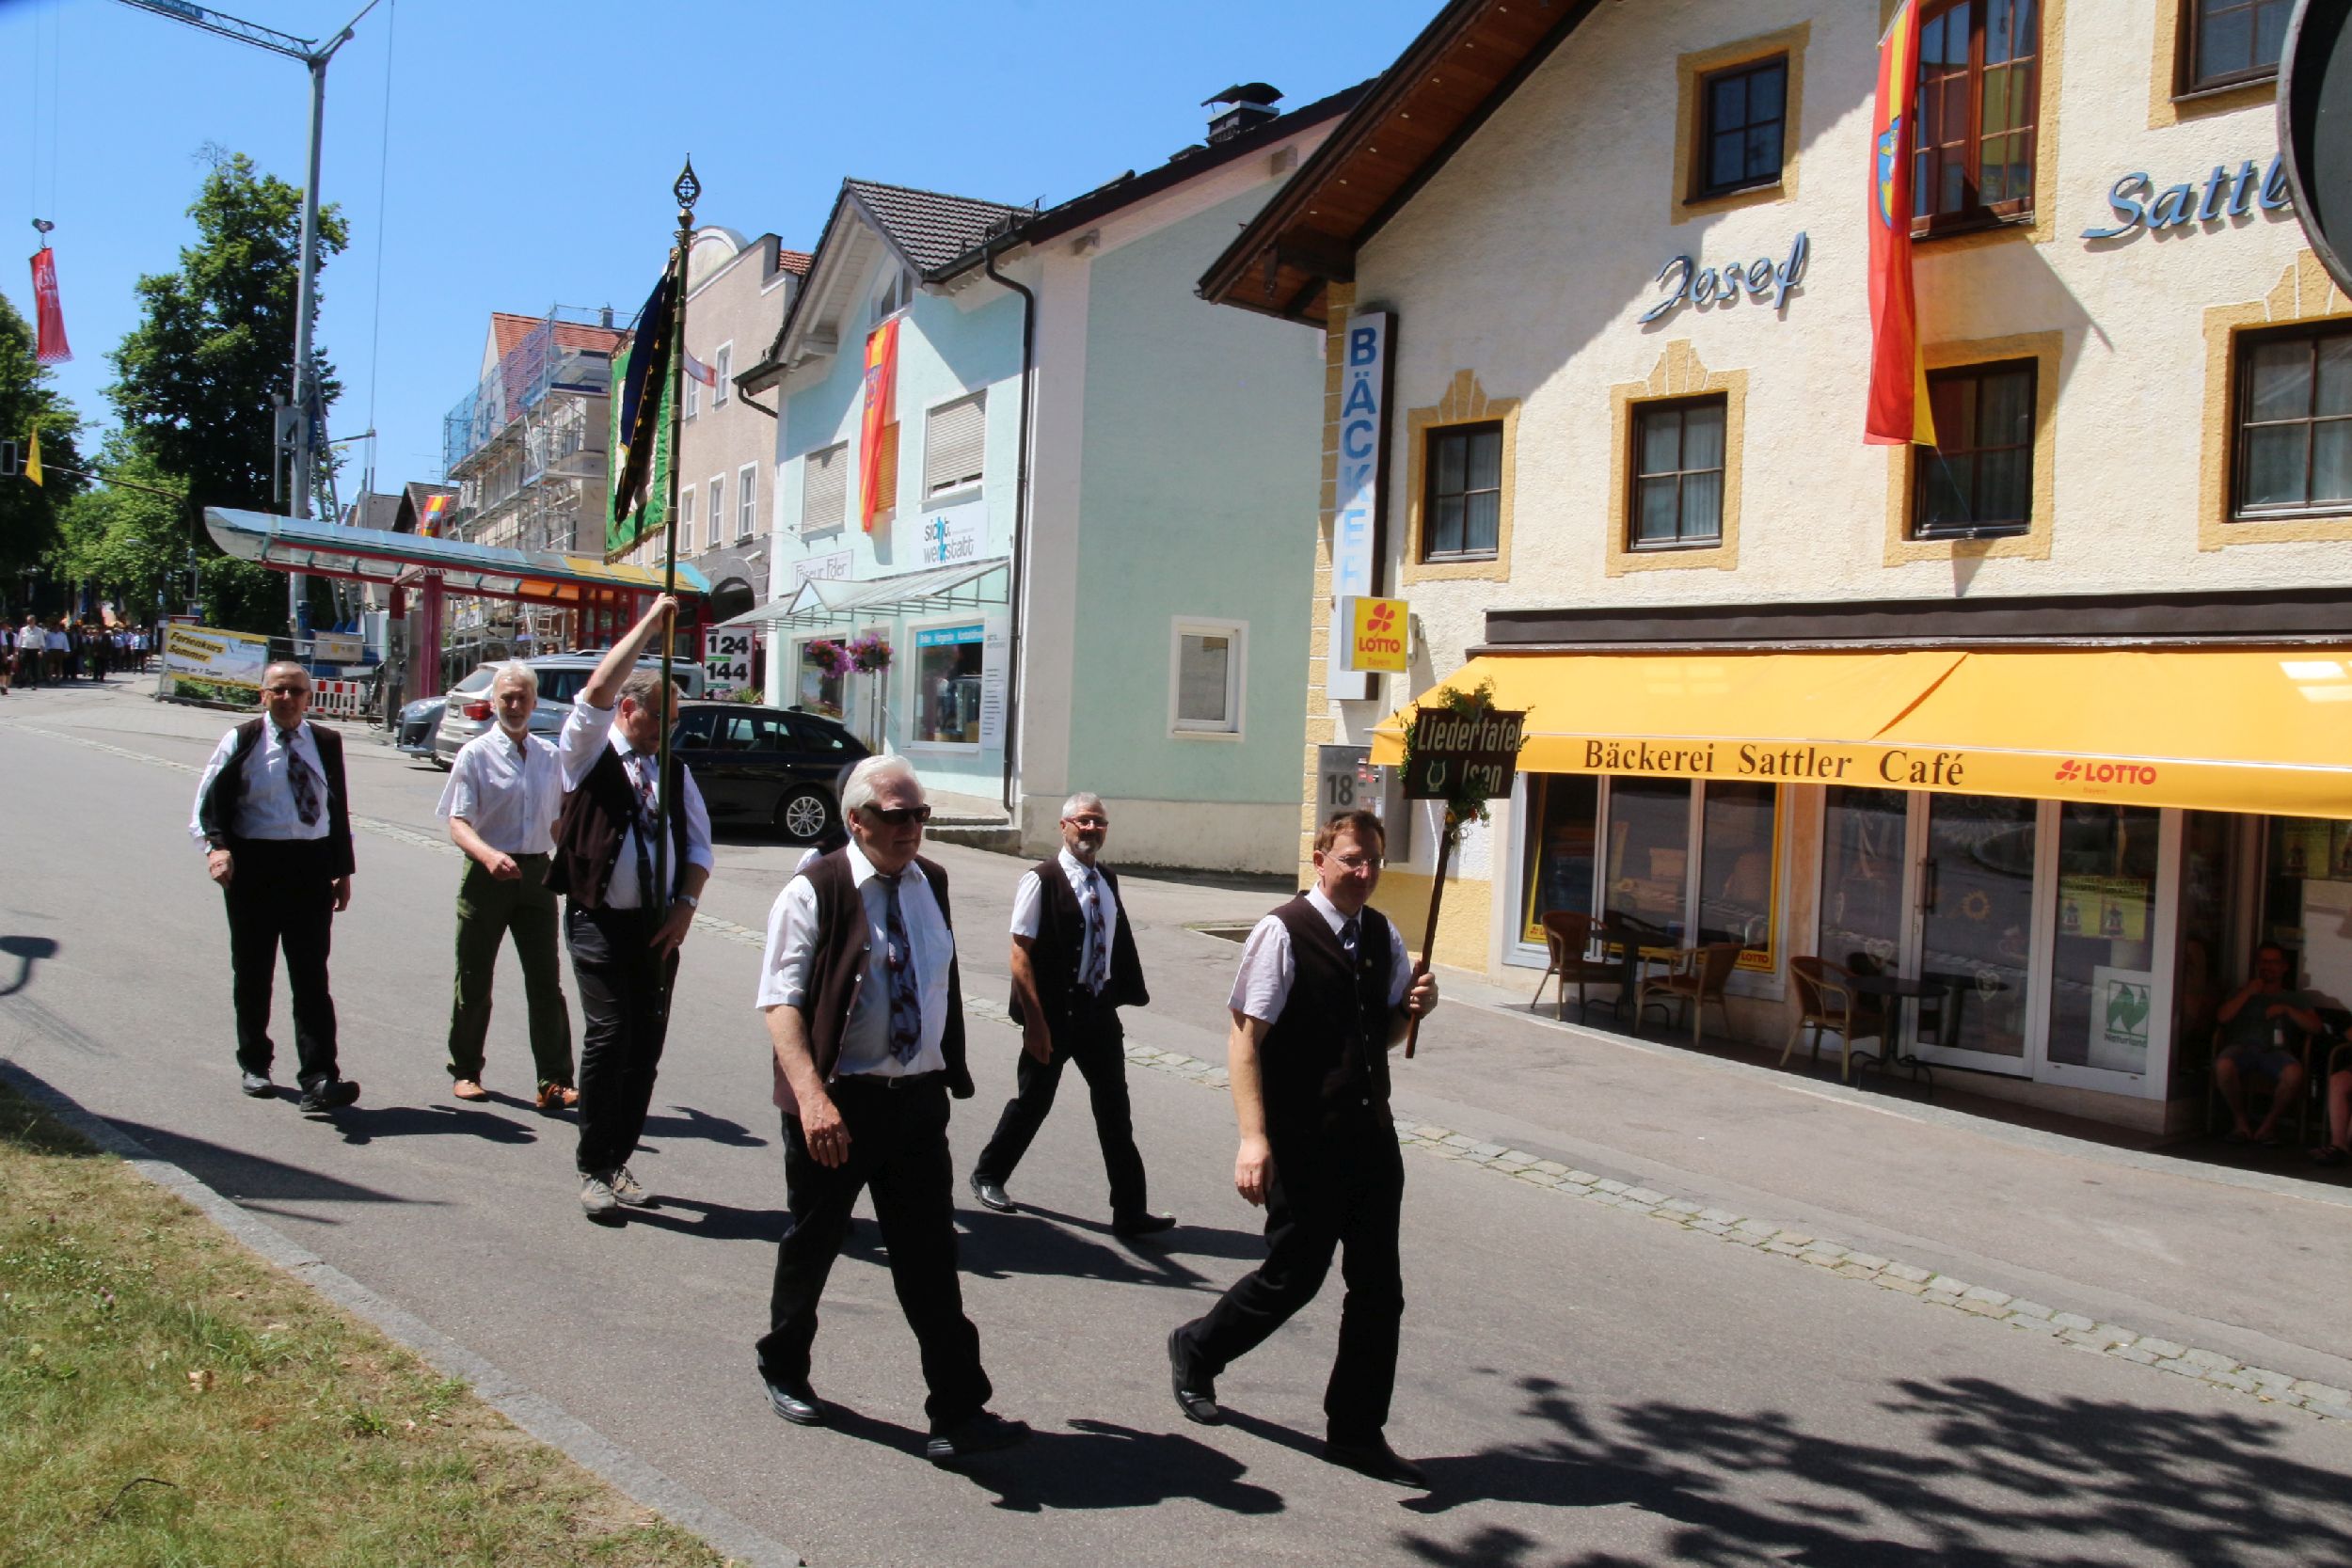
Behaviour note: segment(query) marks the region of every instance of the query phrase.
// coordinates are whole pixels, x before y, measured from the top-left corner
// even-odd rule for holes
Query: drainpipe
[[[1036,297],[1032,290],[1000,274],[995,267],[997,250],[983,246],[983,271],[990,279],[1020,295],[1024,304],[1021,406],[1014,524],[1009,569],[1010,640],[1007,678],[1003,801],[1017,833],[1020,829],[1014,796],[1023,626],[1025,549],[1028,499],[1032,403],[1031,378],[1034,370]]]

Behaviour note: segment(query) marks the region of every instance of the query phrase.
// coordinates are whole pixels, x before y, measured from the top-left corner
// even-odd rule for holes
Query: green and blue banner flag
[[[652,471],[658,436],[666,434],[664,414],[667,406],[678,302],[678,268],[673,259],[640,313],[626,363],[615,389],[615,461],[611,515],[614,525],[607,544],[617,551],[634,546],[636,530],[625,543],[613,536],[623,531],[623,521],[634,509]]]

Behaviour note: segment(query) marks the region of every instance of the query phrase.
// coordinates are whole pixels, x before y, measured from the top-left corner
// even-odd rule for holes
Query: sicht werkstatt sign
[[[1417,712],[1405,780],[1405,797],[1417,800],[1456,800],[1472,796],[1489,799],[1509,795],[1516,776],[1526,712],[1480,708],[1462,713],[1446,707],[1422,707]]]
[[[1407,669],[1408,626],[1406,602],[1401,599],[1349,595],[1339,600],[1336,623],[1343,635],[1339,667],[1343,671],[1368,673],[1403,673]]]

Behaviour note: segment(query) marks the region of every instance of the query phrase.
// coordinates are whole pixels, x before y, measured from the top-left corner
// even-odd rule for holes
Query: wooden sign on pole
[[[1417,710],[1407,744],[1404,781],[1406,799],[1442,800],[1445,811],[1418,974],[1428,972],[1451,854],[1463,823],[1482,811],[1486,800],[1509,795],[1515,782],[1527,713],[1494,709],[1481,705],[1463,707],[1423,707]],[[1416,1053],[1420,1018],[1415,1016],[1409,1025],[1404,1053],[1409,1060]]]

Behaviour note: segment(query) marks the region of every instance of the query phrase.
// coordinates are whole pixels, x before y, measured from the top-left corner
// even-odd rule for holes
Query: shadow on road
[[[246,1207],[259,1209],[271,1202],[377,1203],[414,1204],[418,1202],[308,1169],[149,1125],[111,1117],[112,1124],[166,1161],[181,1166],[216,1191]],[[306,1221],[320,1217],[304,1213]]]
[[[0,954],[17,958],[16,974],[5,984],[0,984],[0,996],[11,995],[24,990],[29,983],[35,962],[54,958],[59,950],[59,943],[52,938],[25,935],[0,936]]]
[[[363,1146],[378,1138],[427,1135],[471,1135],[493,1143],[517,1145],[537,1142],[538,1133],[531,1128],[489,1111],[453,1106],[359,1106],[335,1112],[331,1123],[347,1145]]]
[[[651,1114],[644,1123],[644,1138],[670,1137],[696,1139],[732,1148],[766,1148],[770,1141],[756,1135],[742,1124],[687,1106],[669,1106],[670,1115]]]
[[[2352,1562],[2352,1497],[2342,1472],[2316,1468],[2281,1452],[2281,1418],[2148,1408],[2119,1401],[2040,1395],[1977,1378],[1895,1382],[1880,1407],[1907,1428],[1886,1448],[1810,1430],[1781,1411],[1740,1413],[1666,1402],[1624,1406],[1597,1421],[1549,1379],[1527,1378],[1528,1415],[1549,1424],[1553,1434],[1538,1442],[1424,1462],[1432,1489],[1401,1506],[1429,1516],[1486,1501],[1572,1509],[1628,1508],[1670,1523],[1658,1555],[1699,1565],[1791,1561],[1825,1568],[1870,1568],[1909,1558],[1967,1568],[2071,1568],[2092,1562],[2158,1560],[2212,1564]],[[1534,1534],[1488,1523],[1455,1543],[1407,1530],[1400,1539],[1420,1561],[1449,1568],[1616,1568],[1640,1560],[1604,1550],[1557,1557]]]
[[[1039,1430],[1020,1447],[974,1459],[958,1471],[977,1487],[993,1494],[993,1506],[1009,1512],[1030,1513],[1152,1508],[1176,1499],[1191,1499],[1231,1513],[1269,1514],[1284,1510],[1282,1495],[1243,1480],[1245,1465],[1187,1435],[1137,1431],[1104,1421],[1077,1418],[1065,1431]],[[832,1429],[841,1433],[920,1459],[927,1436],[914,1429],[834,1405]]]
[[[1088,1221],[1025,1204],[1021,1214],[1004,1215],[979,1208],[959,1209],[957,1216],[969,1231],[959,1255],[964,1272],[985,1278],[1039,1275],[1102,1280],[1113,1283],[1222,1290],[1229,1280],[1213,1281],[1179,1259],[1184,1256],[1263,1258],[1263,1242],[1248,1233],[1182,1226],[1134,1243],[1112,1240],[1107,1222]]]
[[[629,1226],[647,1226],[706,1240],[754,1242],[772,1246],[778,1243],[788,1223],[785,1210],[751,1209],[656,1193],[657,1207],[627,1210],[625,1219]]]

